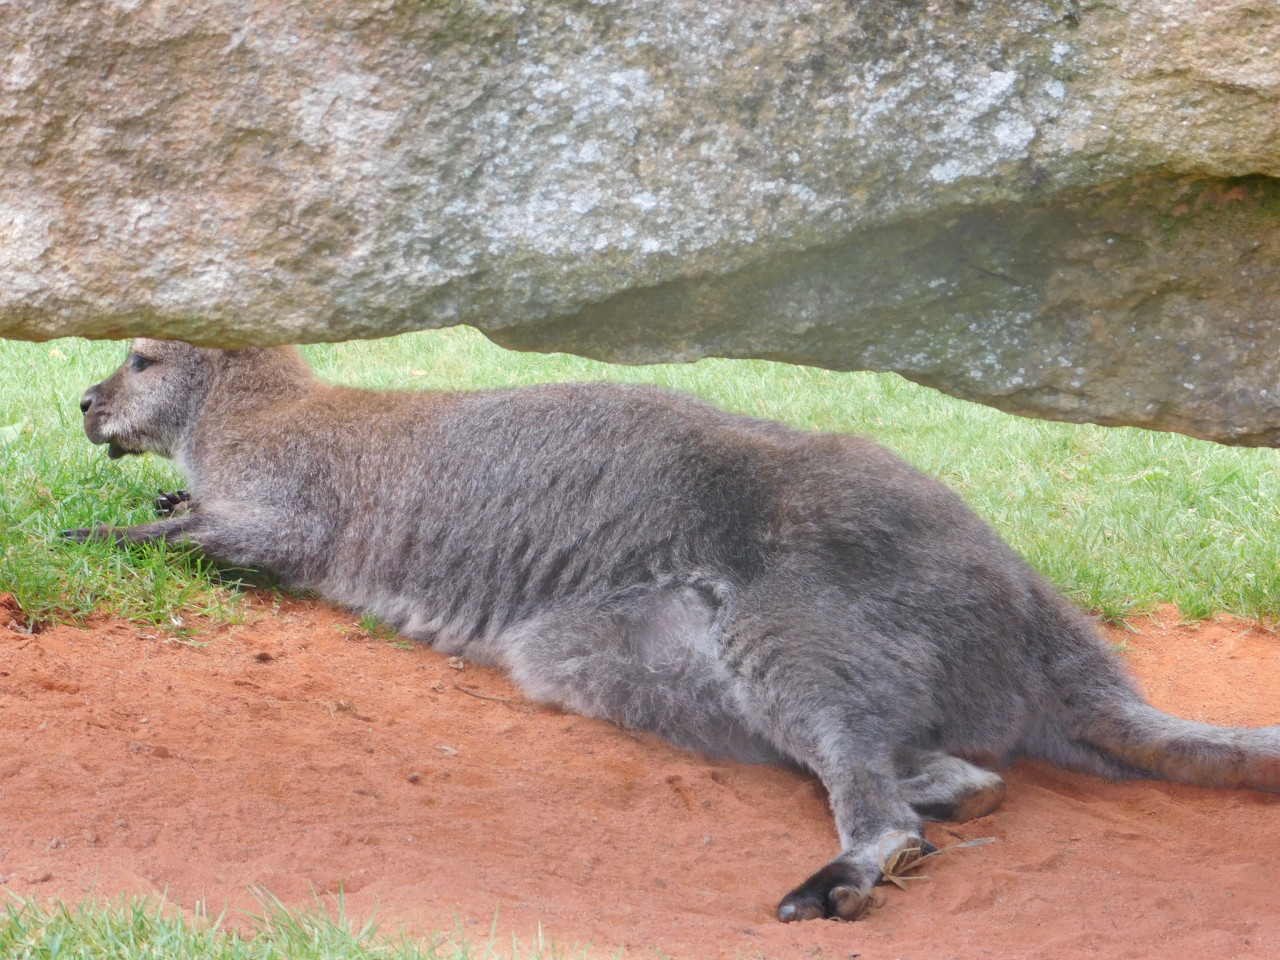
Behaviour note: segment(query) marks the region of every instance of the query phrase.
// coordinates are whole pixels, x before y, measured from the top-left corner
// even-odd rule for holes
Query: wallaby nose
[[[83,395],[80,403],[80,407],[82,414],[87,414],[96,398],[98,387],[94,386],[87,389]]]

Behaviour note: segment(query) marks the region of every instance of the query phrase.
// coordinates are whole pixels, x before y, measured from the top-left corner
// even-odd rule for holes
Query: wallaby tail
[[[1241,787],[1280,792],[1280,726],[1250,728],[1217,726],[1173,717],[1139,700],[1107,706],[1089,725],[1085,733],[1086,742],[1137,774],[1171,781],[1204,786]]]

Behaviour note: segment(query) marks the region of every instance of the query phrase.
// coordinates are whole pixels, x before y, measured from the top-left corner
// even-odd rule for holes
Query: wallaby
[[[817,773],[828,791],[843,852],[780,900],[780,920],[859,916],[882,874],[926,853],[922,820],[966,820],[992,812],[1004,796],[1003,780],[980,766],[1027,755],[1106,777],[1155,777],[1195,784],[1280,790],[1280,728],[1223,728],[1174,718],[1147,705],[1089,619],[1065,601],[951,491],[864,438],[811,433],[724,412],[680,394],[638,386],[570,384],[464,393],[369,391],[327,385],[316,380],[295,347],[215,350],[139,338],[121,367],[81,399],[86,434],[114,457],[149,451],[176,460],[192,491],[160,501],[173,516],[136,527],[68,530],[67,537],[190,542],[231,565],[259,566],[448,653],[504,667],[529,696],[654,733],[682,746],[744,761],[791,763]]]

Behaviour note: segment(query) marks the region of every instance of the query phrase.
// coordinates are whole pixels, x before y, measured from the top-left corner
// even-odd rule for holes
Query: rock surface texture
[[[1280,445],[1280,5],[1271,0],[1117,0],[1104,4],[1018,0],[346,0],[340,3],[231,0],[10,0],[0,11],[0,335],[12,337],[159,335],[222,345],[367,337],[454,323],[474,323],[501,343],[633,362],[715,355],[772,357],[842,369],[892,369],[923,383],[1023,414],[1177,430],[1230,443]]]

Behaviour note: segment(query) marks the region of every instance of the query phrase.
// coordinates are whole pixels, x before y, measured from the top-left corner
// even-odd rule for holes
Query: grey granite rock
[[[160,334],[222,345],[363,337],[468,322],[506,344],[636,361],[717,355],[773,357],[846,369],[887,369],[1018,413],[1178,430],[1233,443],[1280,444],[1280,185],[1280,5],[1259,0],[1118,0],[1105,4],[1019,0],[717,0],[407,0],[317,4],[300,0],[83,3],[13,0],[0,8],[0,336]]]

